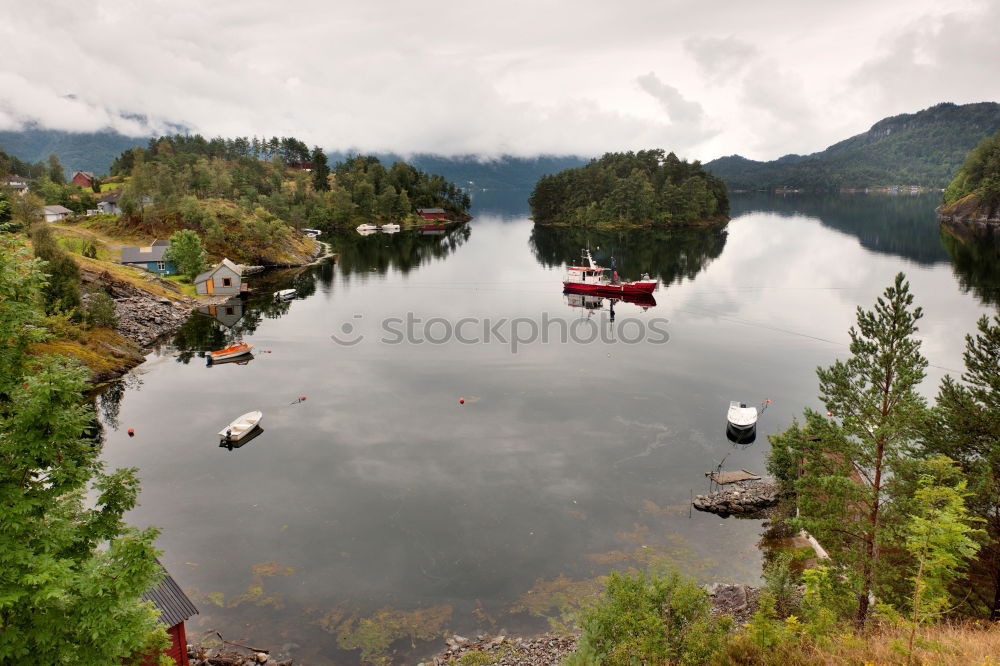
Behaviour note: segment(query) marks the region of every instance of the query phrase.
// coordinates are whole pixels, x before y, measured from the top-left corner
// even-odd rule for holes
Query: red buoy
[[[832,411],[828,411],[828,417],[832,417],[833,416],[833,412]]]
[[[299,399],[301,401],[306,401],[306,396],[300,396]]]
[[[460,404],[464,404],[465,402],[465,401],[464,397],[459,399]]]
[[[130,437],[134,437],[134,430],[133,428],[129,428],[127,431],[127,432]]]

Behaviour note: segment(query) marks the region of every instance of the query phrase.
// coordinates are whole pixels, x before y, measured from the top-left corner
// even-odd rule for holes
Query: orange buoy
[[[133,428],[129,428],[127,431],[127,432],[130,437],[134,437],[134,430]]]
[[[465,402],[464,396],[463,398],[460,398],[459,401],[460,404],[464,404]]]

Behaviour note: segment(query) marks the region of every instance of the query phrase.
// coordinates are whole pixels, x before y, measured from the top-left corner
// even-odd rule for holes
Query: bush
[[[674,570],[662,576],[650,575],[641,572],[635,575],[612,573],[602,600],[584,612],[581,621],[583,632],[578,650],[567,662],[579,666],[590,664],[627,665],[638,663],[665,663],[692,664],[703,663],[720,648],[727,628],[711,616],[709,597],[693,580],[683,577]]]
[[[118,323],[114,300],[104,291],[99,289],[91,292],[88,296],[86,308],[86,321],[90,326],[97,327],[115,328]]]

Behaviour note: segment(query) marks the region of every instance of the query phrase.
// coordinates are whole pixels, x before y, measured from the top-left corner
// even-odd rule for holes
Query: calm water
[[[724,230],[606,233],[532,228],[523,198],[477,202],[474,222],[441,235],[400,234],[337,238],[338,262],[255,277],[256,299],[194,316],[176,338],[99,400],[107,432],[104,457],[109,466],[140,466],[144,490],[131,522],[162,526],[163,561],[202,611],[188,626],[192,640],[216,628],[228,639],[281,648],[300,663],[358,663],[362,645],[374,654],[390,643],[396,663],[414,663],[441,645],[420,637],[436,633],[545,629],[541,615],[559,616],[559,599],[572,596],[615,567],[670,563],[703,580],[757,581],[761,523],[688,512],[690,495],[706,491],[705,473],[718,466],[762,472],[768,433],[782,430],[804,406],[818,406],[815,367],[845,356],[856,304],[868,306],[902,269],[926,314],[919,331],[931,366],[925,392],[932,396],[943,373],[961,371],[962,337],[996,301],[996,246],[942,234],[933,216],[934,197],[743,198],[735,200],[733,220]],[[662,280],[653,307],[618,302],[612,325],[608,301],[582,303],[561,294],[562,266],[588,244],[602,261],[612,254],[626,277],[648,272]],[[774,401],[761,418],[757,443],[739,448],[725,439],[725,413],[729,400]],[[264,410],[263,434],[233,451],[218,447],[215,433],[235,416],[252,409]],[[206,367],[202,352],[242,336],[261,352],[249,364]],[[523,342],[512,352],[510,320],[520,318],[520,336],[547,321],[549,342]],[[388,345],[382,322],[413,320],[414,341]],[[289,285],[300,290],[298,299],[277,305],[265,296]],[[464,317],[463,342],[444,337]],[[499,333],[484,341],[483,319]],[[558,340],[564,327],[576,340]]]

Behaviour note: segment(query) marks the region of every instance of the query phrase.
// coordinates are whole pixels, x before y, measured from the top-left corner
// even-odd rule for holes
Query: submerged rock
[[[725,517],[732,515],[739,515],[749,517],[755,517],[766,509],[777,505],[782,496],[778,487],[772,480],[749,480],[720,486],[719,490],[707,495],[696,495],[692,503],[695,509],[716,514]]]

